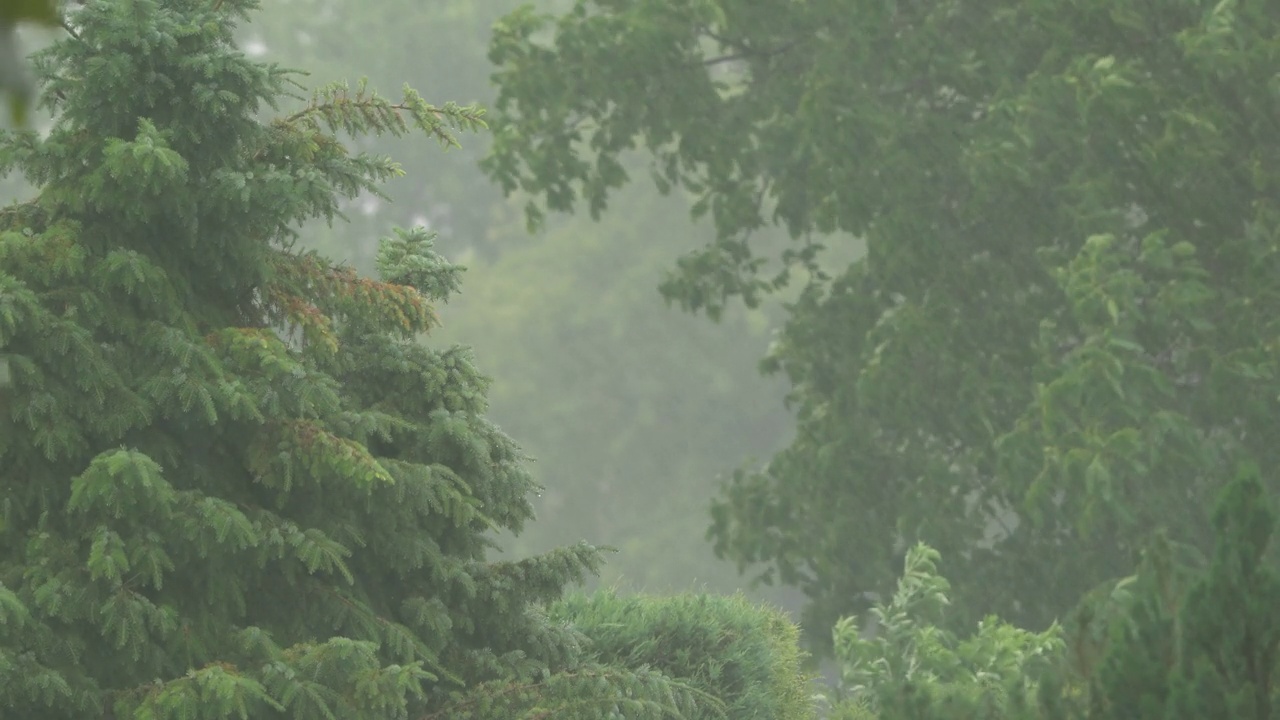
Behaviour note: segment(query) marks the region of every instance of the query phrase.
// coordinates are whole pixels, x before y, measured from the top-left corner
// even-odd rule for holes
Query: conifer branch
[[[367,81],[361,79],[353,97],[346,83],[334,83],[315,91],[307,106],[279,120],[282,125],[306,124],[319,130],[321,121],[330,132],[340,131],[353,135],[371,131],[398,137],[408,132],[410,128],[405,118],[406,113],[416,127],[434,137],[444,146],[459,146],[458,140],[448,129],[478,130],[487,127],[483,119],[484,111],[477,106],[459,106],[451,102],[439,107],[426,103],[412,88],[404,87],[404,100],[396,103],[390,102],[367,87]]]

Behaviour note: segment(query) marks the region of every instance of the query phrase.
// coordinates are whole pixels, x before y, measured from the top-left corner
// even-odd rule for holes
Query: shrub
[[[879,628],[874,637],[863,637],[855,617],[842,618],[833,631],[834,646],[841,673],[838,700],[832,713],[842,720],[861,720],[865,718],[981,718],[991,720],[1020,717],[1038,685],[1036,680],[1056,665],[1064,647],[1060,627],[1054,626],[1042,633],[1028,632],[991,617],[980,622],[974,635],[962,639],[945,629],[949,584],[935,569],[940,554],[922,543],[907,553],[904,572],[893,599],[871,610]]]
[[[591,594],[573,593],[551,607],[551,617],[572,624],[589,639],[588,649],[596,662],[635,669],[650,667],[722,700],[728,717],[737,720],[801,720],[815,716],[809,687],[811,679],[802,667],[804,658],[797,627],[782,611],[752,603],[740,595],[720,596],[685,594],[668,597],[637,596],[621,597],[609,590]]]

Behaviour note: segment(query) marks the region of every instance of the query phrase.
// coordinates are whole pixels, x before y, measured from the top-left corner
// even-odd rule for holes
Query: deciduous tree
[[[1176,537],[1207,548],[1212,533],[1197,513],[1240,459],[1273,468],[1280,459],[1273,428],[1280,390],[1276,272],[1280,270],[1280,97],[1274,70],[1280,57],[1280,5],[1262,0],[1154,4],[1136,1],[962,2],[581,0],[561,16],[518,10],[498,28],[491,50],[499,86],[497,142],[486,168],[507,191],[530,194],[530,219],[583,205],[597,216],[628,177],[620,158],[637,147],[649,154],[659,187],[684,186],[719,229],[717,241],[679,260],[664,289],[687,308],[715,314],[735,295],[752,305],[803,271],[804,289],[767,367],[788,377],[800,429],[795,442],[762,470],[740,472],[715,508],[712,536],[723,555],[806,590],[811,599],[810,630],[821,639],[837,617],[860,608],[866,591],[889,592],[901,551],[922,540],[956,561],[954,598],[972,621],[991,611],[1022,626],[1045,626],[1101,580],[1125,574],[1135,550],[1155,527],[1170,525]],[[751,233],[771,223],[788,228],[797,243],[774,258],[757,253]],[[844,244],[865,238],[867,255],[852,264],[822,263],[821,244]]]

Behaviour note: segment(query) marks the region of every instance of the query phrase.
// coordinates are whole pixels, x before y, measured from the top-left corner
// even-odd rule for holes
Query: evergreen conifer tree
[[[38,197],[0,212],[0,355],[9,371],[0,393],[0,716],[7,718],[380,718],[655,717],[690,706],[692,692],[656,673],[584,665],[574,630],[548,622],[539,607],[599,565],[599,552],[586,544],[518,562],[489,562],[490,530],[520,528],[530,517],[531,482],[516,444],[484,419],[486,383],[463,348],[434,349],[417,341],[436,321],[431,307],[457,289],[460,270],[433,253],[430,236],[416,229],[382,241],[377,281],[295,247],[300,221],[335,216],[337,203],[399,172],[390,159],[349,153],[335,134],[425,132],[450,145],[453,131],[482,125],[477,108],[431,106],[407,87],[401,103],[334,85],[318,91],[297,111],[264,124],[256,114],[288,93],[290,72],[248,60],[234,46],[232,27],[256,6],[251,0],[90,0],[67,17],[70,35],[33,60],[56,124],[45,138],[25,130],[0,137],[0,163],[40,187]]]
[[[1256,467],[1246,465],[1237,478],[1223,489],[1211,518],[1218,538],[1209,566],[1188,587],[1178,579],[1178,566],[1166,543],[1157,543],[1134,579],[1132,591],[1119,595],[1128,610],[1110,624],[1109,647],[1094,672],[1088,717],[1100,720],[1198,720],[1204,718],[1230,718],[1234,720],[1266,720],[1272,717],[1280,644],[1280,621],[1275,612],[1280,603],[1280,575],[1264,560],[1275,526],[1275,516]]]

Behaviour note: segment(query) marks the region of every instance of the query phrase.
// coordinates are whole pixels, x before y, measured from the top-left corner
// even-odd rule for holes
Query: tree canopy
[[[504,18],[490,47],[500,91],[487,170],[508,192],[529,198],[529,221],[583,204],[597,217],[629,177],[622,159],[637,148],[650,156],[652,180],[662,189],[683,187],[719,230],[715,242],[680,259],[662,287],[673,302],[715,315],[735,296],[752,305],[792,281],[803,287],[765,367],[788,378],[799,435],[764,468],[739,471],[715,506],[711,535],[719,552],[764,576],[802,587],[810,598],[809,626],[820,639],[836,618],[890,592],[902,552],[920,541],[941,549],[955,564],[953,597],[969,622],[992,611],[1023,626],[1046,626],[1101,580],[1125,574],[1141,541],[1159,526],[1206,550],[1213,534],[1201,512],[1239,461],[1277,466],[1274,420],[1280,391],[1279,294],[1280,203],[1280,5],[1262,0],[1154,4],[1135,1],[962,2],[578,0],[561,15],[525,8]],[[760,253],[752,234],[776,223],[796,240],[780,254]],[[823,246],[844,246],[866,242],[866,255],[852,263],[824,261]]]

